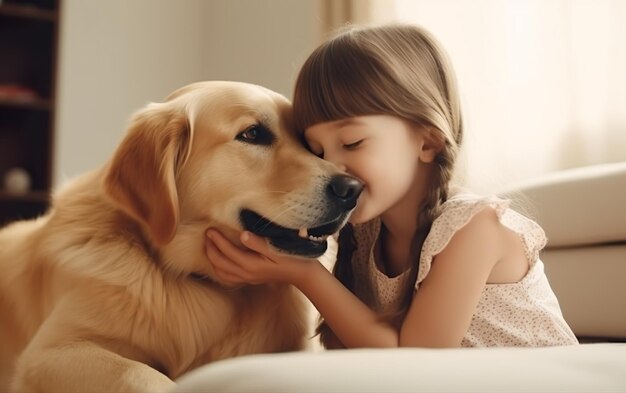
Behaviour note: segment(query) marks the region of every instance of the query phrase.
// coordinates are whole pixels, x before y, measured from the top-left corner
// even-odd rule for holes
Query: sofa
[[[334,350],[251,355],[220,361],[199,368],[181,377],[174,392],[520,392],[626,392],[626,287],[623,283],[626,273],[626,162],[567,170],[542,176],[502,191],[501,195],[511,199],[513,207],[531,216],[541,224],[548,237],[548,243],[541,255],[547,276],[560,303],[564,316],[579,339],[581,345],[540,348],[474,348],[432,349],[418,348]]]
[[[530,209],[547,234],[548,242],[541,257],[545,265],[545,271],[558,298],[565,318],[581,341],[626,341],[626,287],[623,283],[626,273],[626,162],[578,168],[551,174],[520,184],[508,193],[516,204],[528,203]]]

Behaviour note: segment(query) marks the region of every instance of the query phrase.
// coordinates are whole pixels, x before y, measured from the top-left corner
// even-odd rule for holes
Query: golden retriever
[[[0,230],[0,391],[49,392],[91,391],[154,392],[171,389],[177,376],[208,362],[245,354],[299,350],[305,345],[308,329],[304,299],[289,285],[259,285],[230,288],[218,283],[204,253],[205,231],[215,226],[235,241],[243,227],[267,238],[276,249],[313,259],[325,253],[327,236],[339,230],[354,207],[361,188],[360,183],[307,151],[291,128],[291,105],[285,97],[262,87],[238,82],[211,81],[192,84],[175,91],[162,103],[151,103],[134,115],[125,136],[110,160],[100,168],[71,181],[54,194],[50,211],[37,219],[13,223]]]

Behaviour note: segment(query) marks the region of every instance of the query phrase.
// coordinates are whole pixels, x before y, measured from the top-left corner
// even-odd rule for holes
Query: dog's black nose
[[[355,207],[358,198],[363,188],[363,186],[361,182],[355,178],[347,175],[336,175],[331,180],[327,188],[327,192],[332,199],[340,201],[343,208],[349,210]]]

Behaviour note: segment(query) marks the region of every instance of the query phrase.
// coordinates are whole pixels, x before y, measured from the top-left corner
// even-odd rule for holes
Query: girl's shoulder
[[[494,211],[497,218],[497,225],[501,225],[520,235],[526,256],[531,266],[538,258],[540,250],[545,246],[547,239],[543,230],[535,221],[510,208],[510,200],[500,198],[494,195],[482,196],[466,192],[457,192],[444,203],[439,214],[432,224],[431,229],[424,242],[419,260],[420,265],[416,285],[424,279],[430,270],[430,266],[434,257],[443,251],[457,232],[469,224],[475,217],[478,221],[486,216],[480,214],[487,209]]]

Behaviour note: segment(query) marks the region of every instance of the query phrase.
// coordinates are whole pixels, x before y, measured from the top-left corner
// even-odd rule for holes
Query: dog
[[[304,297],[286,283],[232,287],[218,281],[206,257],[204,246],[206,229],[214,226],[235,242],[243,228],[264,237],[276,250],[304,258],[318,258],[327,250],[328,238],[345,224],[363,186],[331,164],[308,152],[292,128],[291,104],[284,96],[263,87],[240,82],[206,81],[179,88],[160,103],[151,103],[133,115],[126,133],[111,158],[102,167],[71,180],[53,194],[50,211],[39,218],[11,223],[0,231],[0,391],[36,392],[57,391],[155,392],[173,389],[177,377],[207,362],[248,354],[302,350],[307,340],[308,325]]]

